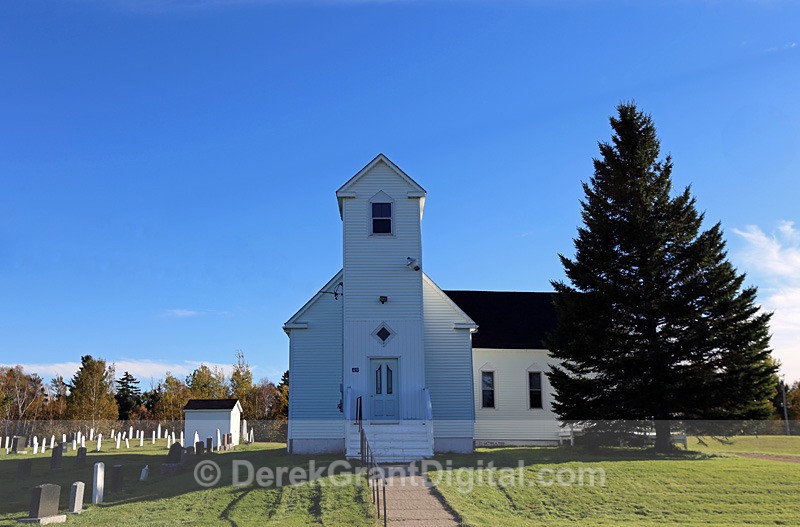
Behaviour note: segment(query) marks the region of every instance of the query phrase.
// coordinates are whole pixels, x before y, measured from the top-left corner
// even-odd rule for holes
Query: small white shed
[[[208,437],[212,437],[214,446],[217,447],[217,428],[221,434],[232,433],[232,445],[238,445],[240,441],[241,419],[242,408],[238,399],[190,399],[184,408],[185,420],[184,426],[186,446],[193,441],[195,431],[204,443]]]

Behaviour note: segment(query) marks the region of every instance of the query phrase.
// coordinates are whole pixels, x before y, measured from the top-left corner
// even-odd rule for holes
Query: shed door
[[[398,391],[399,383],[397,359],[370,359],[371,393],[370,416],[371,420],[389,420],[394,421],[398,420]]]

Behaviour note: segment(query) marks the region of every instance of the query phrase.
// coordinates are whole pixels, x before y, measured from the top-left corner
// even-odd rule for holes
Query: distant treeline
[[[288,417],[288,370],[277,385],[266,378],[254,383],[252,372],[242,352],[238,352],[229,379],[220,368],[202,364],[183,380],[167,372],[151,390],[141,391],[139,381],[127,371],[116,380],[114,366],[103,359],[83,355],[80,368],[69,382],[59,375],[47,383],[35,372],[27,372],[20,366],[0,368],[0,418],[3,422],[3,435],[48,432],[52,433],[66,433],[77,429],[98,430],[119,426],[119,420],[133,423],[150,420],[153,427],[160,423],[180,426],[183,416],[182,409],[190,398],[238,398],[242,405],[244,418],[253,421],[283,421]]]

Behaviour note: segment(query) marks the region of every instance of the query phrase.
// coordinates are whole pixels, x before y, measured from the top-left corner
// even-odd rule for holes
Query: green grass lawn
[[[748,453],[769,454],[787,456],[800,456],[800,436],[741,436],[728,438],[721,441],[707,437],[702,437],[703,444],[695,437],[688,437],[688,446],[690,450],[714,453]]]
[[[307,483],[266,488],[256,485],[232,487],[232,460],[250,461],[256,467],[308,467],[309,457],[287,455],[284,444],[259,443],[207,456],[222,468],[222,476],[216,488],[204,489],[195,482],[192,466],[175,476],[158,476],[158,466],[165,461],[167,451],[163,439],[159,445],[132,446],[128,449],[114,450],[111,442],[107,443],[109,450],[99,453],[89,452],[86,468],[76,468],[74,451],[64,455],[64,469],[57,472],[50,471],[50,449],[43,455],[0,455],[0,526],[17,526],[16,519],[27,516],[32,486],[44,483],[61,484],[61,510],[67,510],[71,483],[82,480],[86,486],[85,496],[86,510],[82,515],[68,517],[68,524],[99,526],[163,526],[174,525],[197,526],[221,525],[238,526],[374,526],[376,522],[367,487],[359,484],[334,485],[328,477]],[[106,502],[97,506],[88,505],[91,499],[93,467],[94,462],[105,462]],[[124,486],[121,492],[109,493],[111,466],[116,464],[124,465]],[[26,480],[16,481],[17,460],[23,457],[33,458],[32,476]],[[140,470],[148,463],[150,467],[150,481],[138,482]],[[316,456],[315,461],[321,466],[336,460],[333,456]]]
[[[592,453],[568,447],[481,449],[474,455],[457,457],[451,471],[434,471],[430,473],[438,490],[466,526],[483,527],[606,525],[655,526],[660,525],[703,526],[739,526],[800,525],[800,464],[693,452],[658,457],[643,450],[613,449]],[[462,472],[460,481],[455,471],[460,467],[477,467],[479,459],[485,465],[492,461],[496,467],[516,467],[519,459],[524,462],[524,486],[506,479],[501,485],[477,484],[472,488],[467,474]],[[741,449],[798,454],[800,443],[775,439],[754,444],[747,438],[740,438]],[[605,485],[601,486],[597,476],[593,487],[589,478],[584,478],[584,485],[561,486],[552,474],[559,470],[565,471],[562,481],[569,482],[568,471],[577,474],[588,469],[605,472]],[[549,486],[542,485],[537,477],[541,469],[550,470],[541,481],[555,483]],[[483,480],[488,481],[488,469],[481,469]]]

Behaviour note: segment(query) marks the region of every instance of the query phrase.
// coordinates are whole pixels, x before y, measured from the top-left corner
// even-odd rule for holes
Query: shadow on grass
[[[98,507],[107,508],[139,502],[150,502],[207,490],[195,481],[194,472],[195,463],[189,463],[177,474],[166,476],[159,475],[159,466],[166,461],[166,448],[148,447],[88,453],[86,465],[81,467],[76,466],[76,454],[70,451],[63,456],[63,470],[50,471],[50,454],[41,455],[9,455],[0,457],[0,485],[3,489],[3,498],[0,502],[0,522],[26,516],[29,509],[32,488],[40,484],[51,483],[61,485],[60,510],[68,507],[71,483],[78,481],[85,482],[84,505],[90,505],[92,497],[93,467],[96,462],[105,463],[105,490],[104,503]],[[195,460],[212,460],[221,468],[220,482],[213,488],[230,488],[231,501],[220,513],[220,518],[233,526],[237,525],[231,518],[231,510],[256,487],[233,488],[233,460],[247,461],[257,469],[264,467],[307,467],[312,458],[317,466],[326,466],[341,458],[337,456],[300,456],[287,454],[284,445],[272,443],[243,446],[232,451],[208,454]],[[123,484],[121,490],[114,492],[110,491],[113,465],[123,465]],[[22,459],[32,459],[32,471],[30,477],[23,479],[16,478],[17,462]],[[139,482],[140,471],[145,465],[149,465],[150,475],[148,481]]]
[[[476,467],[481,460],[484,466],[491,462],[497,468],[509,467],[516,468],[521,460],[525,465],[558,464],[577,462],[655,461],[668,461],[672,460],[697,461],[712,459],[720,456],[693,451],[675,450],[669,453],[657,453],[652,449],[617,447],[589,448],[577,446],[560,446],[556,447],[514,447],[478,448],[474,454],[438,454],[434,459],[443,465],[447,463],[454,468],[463,468]]]

